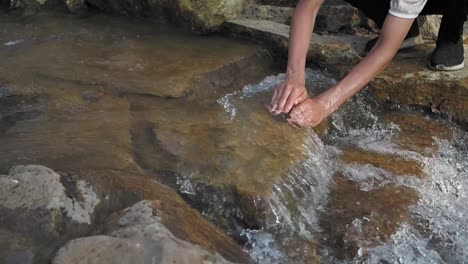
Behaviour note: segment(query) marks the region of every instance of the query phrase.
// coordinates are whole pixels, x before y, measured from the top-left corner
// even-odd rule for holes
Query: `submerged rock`
[[[285,246],[293,240],[282,240],[281,236],[300,237],[305,241],[311,238],[316,226],[316,206],[326,194],[329,178],[326,153],[318,136],[313,131],[293,127],[284,120],[279,120],[271,115],[267,109],[271,96],[271,89],[281,80],[281,76],[268,78],[259,84],[245,87],[242,92],[233,93],[221,98],[218,105],[208,102],[171,102],[148,97],[129,97],[137,124],[132,132],[138,161],[141,166],[162,175],[161,180],[166,183],[177,188],[190,203],[201,211],[220,226],[240,239],[242,228],[271,230]],[[308,79],[312,94],[323,88],[334,80],[310,70]],[[316,131],[321,136],[325,135],[329,124],[325,122]]]
[[[343,162],[364,165],[368,164],[378,168],[380,168],[393,174],[397,176],[404,175],[411,176],[415,176],[421,178],[426,176],[421,163],[419,161],[408,159],[398,155],[390,154],[379,153],[361,149],[359,148],[351,147],[344,150],[340,158]]]
[[[324,218],[322,222],[323,227],[330,237],[326,243],[330,243],[336,252],[335,253],[338,257],[351,259],[356,256],[360,256],[365,255],[367,250],[384,243],[399,229],[401,224],[409,219],[409,212],[408,207],[415,204],[418,201],[419,195],[417,191],[407,187],[395,185],[388,185],[368,192],[360,190],[359,185],[349,180],[339,174],[335,176],[335,183],[332,188],[330,198],[328,217]]]
[[[421,115],[405,113],[405,114],[395,112],[391,112],[391,114],[387,114],[381,117],[381,120],[385,123],[392,123],[398,125],[399,131],[395,138],[395,140],[401,148],[417,152],[426,156],[433,156],[438,152],[439,147],[435,139],[451,141],[453,137],[453,132],[451,127],[442,121],[428,118]]]
[[[17,45],[0,45],[0,55],[7,57],[1,67],[11,69],[0,73],[0,80],[13,82],[20,79],[29,80],[22,84],[37,93],[40,87],[28,87],[31,79],[48,79],[51,86],[54,81],[61,81],[76,85],[79,84],[100,87],[108,93],[117,94],[143,94],[169,98],[180,98],[184,97],[201,98],[212,96],[218,97],[228,92],[232,92],[251,82],[256,82],[272,71],[270,55],[265,51],[257,46],[229,40],[218,36],[206,38],[192,35],[167,25],[162,24],[154,25],[97,15],[85,20],[76,18],[57,15],[31,17],[31,23],[38,27],[38,33],[10,17],[6,17],[3,21],[6,29],[0,38],[1,43],[13,43]],[[21,40],[16,39],[17,35],[22,35]],[[53,46],[54,52],[49,52]]]

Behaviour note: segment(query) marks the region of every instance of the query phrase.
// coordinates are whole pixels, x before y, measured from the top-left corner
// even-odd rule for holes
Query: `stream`
[[[151,23],[101,15],[80,18],[50,13],[30,17],[0,16],[0,172],[5,175],[12,166],[32,164],[44,165],[65,175],[88,169],[100,176],[115,171],[142,175],[163,183],[179,193],[187,203],[233,238],[256,263],[465,263],[468,259],[468,132],[455,123],[417,108],[377,103],[365,89],[316,129],[302,129],[293,127],[279,117],[272,117],[267,109],[272,90],[284,78],[264,49],[253,44],[217,36],[202,36],[190,34],[161,21]],[[311,95],[317,94],[336,82],[335,77],[315,69],[307,69],[307,86]],[[45,259],[58,247],[44,240],[39,250]],[[0,256],[19,249],[0,243]],[[97,218],[97,225],[112,212],[105,212]]]

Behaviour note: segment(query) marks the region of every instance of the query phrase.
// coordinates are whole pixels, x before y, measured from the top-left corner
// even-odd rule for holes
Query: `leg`
[[[467,20],[466,11],[468,5],[465,0],[450,0],[446,1],[428,0],[427,10],[423,10],[423,13],[430,14],[441,14],[443,15],[435,50],[431,56],[429,67],[435,70],[457,70],[464,67],[463,27],[466,20]]]

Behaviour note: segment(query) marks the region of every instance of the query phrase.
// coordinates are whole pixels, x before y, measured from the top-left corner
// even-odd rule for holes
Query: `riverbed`
[[[180,194],[186,202],[233,239],[257,263],[460,263],[468,260],[468,188],[468,132],[455,123],[419,108],[378,103],[366,89],[316,129],[294,128],[281,118],[272,116],[267,109],[272,89],[285,78],[269,54],[258,45],[219,36],[200,36],[179,29],[163,21],[145,21],[95,15],[84,18],[48,13],[29,17],[1,16],[0,35],[0,173],[6,175],[12,166],[33,164],[46,166],[65,177],[84,179],[105,198],[112,191],[112,174],[142,175],[142,179],[156,180]],[[15,236],[0,249],[0,257],[31,255],[30,260],[49,262],[57,249],[77,234],[66,234],[63,239],[50,243],[50,239],[35,239],[34,243],[21,243]],[[100,226],[113,212],[131,205],[136,198],[121,194],[111,207],[96,214],[82,236],[96,233]],[[336,77],[315,69],[307,69],[307,85],[310,95],[317,94],[336,82]],[[22,233],[23,238],[34,234]],[[92,183],[99,178],[99,186]]]

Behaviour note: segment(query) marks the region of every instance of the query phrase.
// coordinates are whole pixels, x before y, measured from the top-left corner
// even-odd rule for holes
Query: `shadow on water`
[[[56,15],[42,15],[25,19],[2,16],[0,33],[0,172],[6,172],[12,166],[22,164],[41,164],[69,175],[77,175],[77,171],[90,169],[104,188],[112,184],[110,171],[121,171],[131,174],[145,174],[174,188],[193,206],[242,244],[256,262],[261,263],[354,263],[396,263],[462,262],[467,259],[468,219],[466,207],[468,170],[467,132],[452,123],[410,108],[380,105],[365,91],[354,98],[328,121],[315,130],[298,129],[273,118],[266,109],[272,89],[285,77],[272,75],[271,58],[257,46],[217,37],[201,37],[181,32],[166,25],[152,25],[97,15],[86,19],[66,18]],[[333,78],[319,71],[307,70],[307,83],[311,94],[316,94],[336,82]],[[118,201],[138,199],[121,194]],[[0,228],[0,236],[8,237],[9,231]]]

